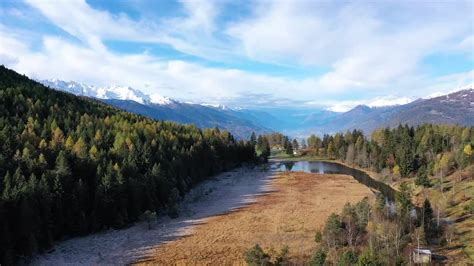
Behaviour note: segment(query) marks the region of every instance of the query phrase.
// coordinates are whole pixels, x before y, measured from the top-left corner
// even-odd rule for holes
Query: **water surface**
[[[384,194],[384,195],[388,200],[393,201],[395,197],[396,191],[388,185],[372,178],[365,172],[354,168],[349,167],[339,163],[334,162],[322,161],[299,161],[293,162],[287,161],[289,162],[275,162],[272,166],[273,169],[279,171],[301,171],[309,173],[330,174],[342,174],[349,175],[353,176],[356,180],[363,184]]]

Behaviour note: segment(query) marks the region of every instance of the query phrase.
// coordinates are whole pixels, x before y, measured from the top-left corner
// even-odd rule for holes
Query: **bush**
[[[382,264],[379,260],[379,259],[375,253],[368,249],[366,249],[360,256],[357,263],[358,266],[371,266],[382,265]]]
[[[474,199],[470,199],[469,203],[465,206],[464,205],[464,210],[470,214],[474,214]]]
[[[245,253],[245,260],[248,265],[262,266],[267,265],[271,265],[270,258],[270,256],[263,251],[261,247],[257,244],[252,248],[250,249]]]
[[[321,231],[317,231],[319,232],[316,232],[315,237],[315,241],[316,243],[320,243],[322,240],[322,235]]]
[[[431,183],[426,174],[421,174],[420,176],[419,174],[415,180],[415,184],[418,186],[429,187],[431,186]]]
[[[313,266],[317,266],[324,265],[327,256],[326,252],[323,251],[325,250],[319,249],[314,253],[312,258],[310,262],[310,265]]]
[[[350,250],[343,253],[338,262],[338,265],[344,266],[347,265],[353,265],[357,263],[358,259],[358,254],[354,251]]]
[[[395,264],[396,266],[400,266],[407,265],[407,263],[404,257],[402,256],[398,256],[396,259]]]
[[[290,247],[286,246],[281,249],[280,253],[276,256],[274,265],[277,266],[283,266],[290,265],[289,248]]]

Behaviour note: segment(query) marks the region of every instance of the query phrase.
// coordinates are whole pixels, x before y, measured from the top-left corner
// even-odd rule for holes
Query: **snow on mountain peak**
[[[473,83],[462,86],[460,86],[447,92],[435,92],[425,97],[422,97],[422,99],[430,99],[439,97],[443,96],[447,96],[452,93],[459,91],[466,90],[473,90],[474,86],[474,83]]]
[[[393,97],[391,96],[387,98],[377,98],[371,102],[367,104],[370,107],[378,107],[389,106],[402,105],[407,104],[413,101],[413,100],[408,97]]]
[[[219,104],[205,103],[204,103],[200,104],[200,105],[208,107],[212,107],[213,108],[225,110],[230,109],[228,106]]]
[[[111,99],[130,100],[143,104],[150,102],[150,97],[142,92],[126,86],[111,86],[103,88],[97,95],[96,98]]]
[[[42,80],[38,82],[55,89],[68,92],[79,96],[83,96],[101,99],[107,99],[130,100],[143,104],[152,103],[163,105],[169,104],[173,102],[173,100],[169,98],[156,94],[150,96],[139,90],[134,89],[128,86],[123,86],[115,85],[111,86],[99,87],[84,84],[71,81],[68,82],[56,79],[52,79],[48,80]]]
[[[151,103],[162,105],[165,105],[170,104],[174,102],[175,101],[171,99],[158,94],[153,94],[149,97],[151,98]]]

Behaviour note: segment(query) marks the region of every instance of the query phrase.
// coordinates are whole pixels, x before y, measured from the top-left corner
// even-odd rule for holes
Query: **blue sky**
[[[473,83],[474,67],[474,1],[288,1],[269,1],[193,0],[189,1],[151,0],[86,1],[82,0],[2,0],[0,4],[0,63],[37,79],[54,78],[82,82],[94,85],[128,85],[150,94],[158,94],[184,101],[225,104],[238,107],[293,106],[343,111],[358,104],[377,105],[391,103],[400,103],[439,92],[449,92]]]

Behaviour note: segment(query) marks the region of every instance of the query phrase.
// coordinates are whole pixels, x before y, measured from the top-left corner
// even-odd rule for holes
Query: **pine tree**
[[[427,238],[431,237],[433,229],[432,227],[433,213],[433,209],[432,209],[430,201],[426,198],[423,204],[423,219],[422,224],[424,229],[425,235]]]
[[[7,200],[11,198],[14,194],[14,185],[12,176],[11,176],[9,171],[7,171],[7,172],[3,179],[3,194],[2,196],[4,200]]]
[[[78,157],[81,158],[86,158],[87,154],[87,149],[86,144],[83,137],[79,137],[79,138],[72,148],[72,152]]]
[[[299,144],[297,140],[295,139],[293,139],[292,144],[292,148],[295,150],[299,150],[300,146],[299,148]]]
[[[255,132],[252,132],[250,139],[250,144],[254,146],[257,144],[257,141]]]
[[[66,140],[65,144],[65,148],[69,150],[72,150],[74,146],[75,143],[73,137],[70,135],[69,135]]]
[[[93,160],[97,160],[98,158],[98,150],[95,144],[89,149],[89,157]]]
[[[332,141],[330,141],[327,147],[327,156],[330,158],[334,158],[335,152],[335,150],[334,145]]]
[[[292,145],[289,141],[287,142],[286,143],[285,153],[288,155],[293,155],[293,149]]]
[[[396,195],[396,201],[398,209],[400,213],[400,216],[403,217],[408,213],[412,205],[411,200],[411,191],[407,183],[403,181],[400,185],[399,191]]]

